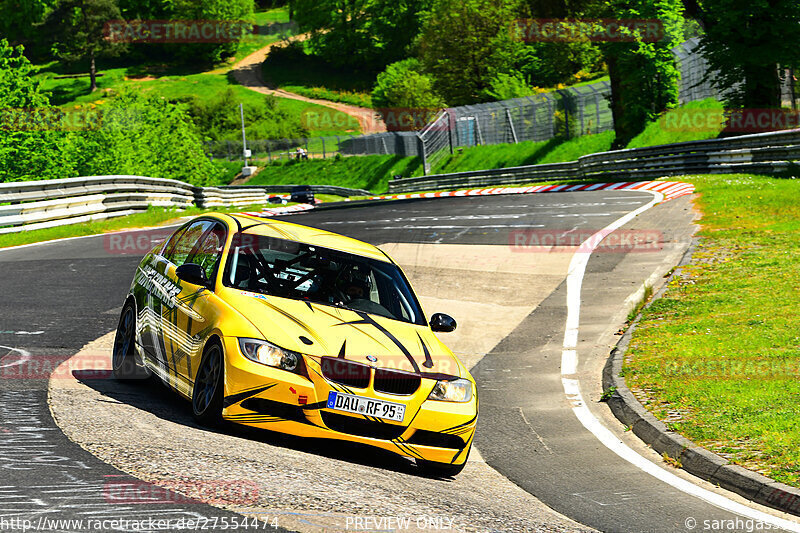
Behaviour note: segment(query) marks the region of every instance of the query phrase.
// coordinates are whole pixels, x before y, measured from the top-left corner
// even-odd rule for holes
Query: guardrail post
[[[447,117],[448,131],[448,138],[450,149],[450,154],[453,155],[454,153],[454,147],[453,130],[455,126],[455,117],[453,113],[452,113],[450,109],[446,109],[445,112]]]
[[[510,111],[507,107],[506,109],[506,114],[514,143],[516,144],[519,142],[518,140],[516,131],[513,122]]]
[[[323,137],[321,137],[322,153],[322,158],[325,159],[326,157],[325,138]]]
[[[424,141],[421,136],[422,135],[417,134],[418,146],[418,153],[422,160],[423,175],[428,175],[429,170],[426,151],[425,150],[425,146]]]

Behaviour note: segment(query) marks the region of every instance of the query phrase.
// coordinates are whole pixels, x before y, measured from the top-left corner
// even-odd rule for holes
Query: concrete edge
[[[621,374],[624,357],[632,336],[641,317],[640,313],[612,350],[603,370],[602,385],[604,391],[615,390],[607,402],[613,414],[640,439],[658,453],[680,462],[682,469],[700,478],[738,494],[753,502],[800,517],[800,489],[776,481],[730,462],[726,459],[696,444],[677,433],[670,430],[641,404],[626,385],[625,379]],[[661,297],[666,290],[668,282],[691,260],[697,245],[697,238],[693,237],[692,241],[675,270],[654,296],[651,302]]]

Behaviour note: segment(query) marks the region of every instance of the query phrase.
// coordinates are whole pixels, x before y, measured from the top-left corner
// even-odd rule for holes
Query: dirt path
[[[386,132],[386,126],[374,110],[346,104],[324,100],[310,98],[277,88],[266,82],[261,75],[261,66],[272,47],[282,43],[282,40],[267,46],[246,57],[233,66],[233,74],[238,83],[250,89],[260,93],[307,102],[324,106],[343,112],[355,118],[359,123],[364,134]],[[296,41],[305,40],[310,34],[302,34],[291,37],[289,41]]]

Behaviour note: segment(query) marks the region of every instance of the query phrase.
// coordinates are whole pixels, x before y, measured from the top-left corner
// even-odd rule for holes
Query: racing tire
[[[129,300],[123,307],[116,333],[112,353],[112,376],[119,381],[139,380],[149,378],[149,373],[137,364],[135,350],[136,312],[134,304]]]
[[[219,426],[222,422],[222,416],[224,380],[224,360],[221,347],[217,342],[209,345],[206,349],[196,376],[192,396],[192,409],[195,420],[202,425],[212,427]]]

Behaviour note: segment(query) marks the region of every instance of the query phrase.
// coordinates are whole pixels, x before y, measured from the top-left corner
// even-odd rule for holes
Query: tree
[[[378,108],[438,109],[444,106],[443,99],[433,90],[433,80],[427,75],[421,72],[421,63],[416,59],[413,58],[394,63],[388,66],[384,72],[378,75],[372,95],[373,105]]]
[[[777,65],[793,67],[800,63],[800,51],[796,46],[800,36],[800,3],[794,0],[683,0],[687,13],[701,22],[705,32],[701,39],[701,51],[710,64],[709,74],[718,88],[729,92],[730,104],[747,108],[771,108],[780,107],[780,79]]]
[[[32,66],[24,55],[22,47],[11,47],[6,40],[0,40],[0,132],[0,182],[63,177],[67,177],[74,165],[68,156],[68,148],[59,132],[51,126],[49,118],[60,116],[60,111],[50,107],[48,99],[41,89],[38,81],[32,79]]]
[[[662,112],[678,104],[678,81],[680,77],[671,49],[680,42],[683,26],[683,8],[679,0],[636,0],[631,2],[604,4],[599,16],[612,16],[619,19],[658,19],[663,25],[664,37],[656,42],[645,42],[640,37],[634,42],[608,42],[601,45],[609,71],[611,90],[611,106],[615,129],[615,147],[622,148],[645,128],[647,122],[656,118]]]
[[[499,73],[508,73],[513,70],[513,50],[516,45],[513,27],[516,11],[512,2],[501,0],[435,0],[425,20],[419,42],[419,56],[426,71],[434,77],[437,91],[443,96],[449,105],[460,105],[473,103],[481,100],[483,91],[490,87],[491,80]]]
[[[420,30],[423,14],[430,5],[432,0],[294,0],[291,5],[294,20],[302,32],[311,32],[309,46],[313,53],[333,64],[378,70],[393,62],[408,57],[408,49]]]
[[[55,9],[50,13],[45,22],[45,26],[54,30],[53,51],[57,57],[67,61],[89,61],[90,89],[93,93],[97,88],[96,76],[97,78],[96,58],[117,55],[126,48],[126,44],[107,39],[104,32],[107,21],[118,20],[122,17],[116,0],[60,0]]]
[[[45,16],[56,0],[0,0],[0,34],[9,40],[11,44],[20,44],[33,36],[33,28],[44,19]]]

